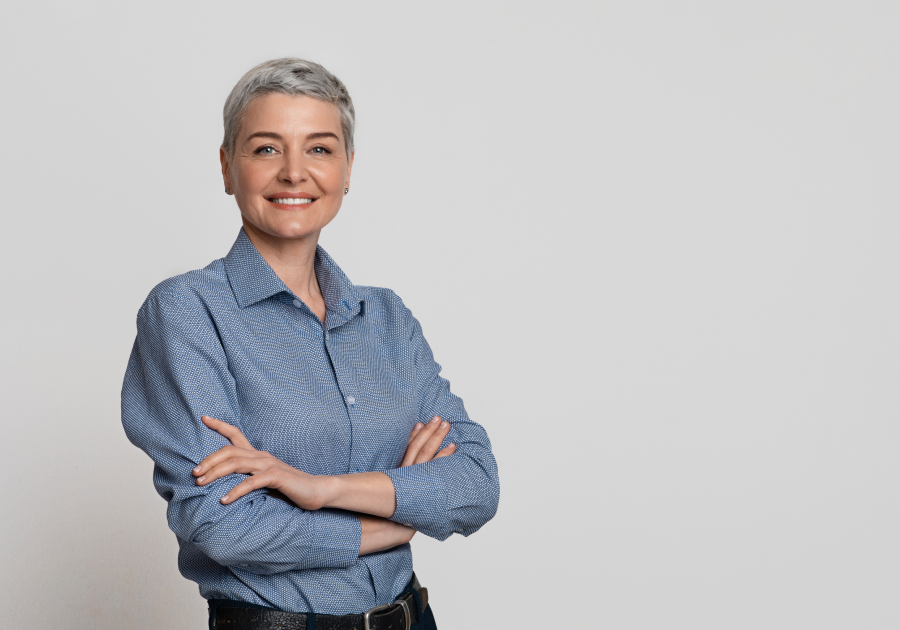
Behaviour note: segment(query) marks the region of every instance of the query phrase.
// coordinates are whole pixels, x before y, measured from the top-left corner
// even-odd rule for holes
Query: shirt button
[[[355,404],[355,398],[351,396],[348,396],[346,399],[347,403],[352,406],[353,405]]]
[[[298,299],[294,299],[293,301],[293,305],[297,308],[301,308],[303,306],[303,302]]]

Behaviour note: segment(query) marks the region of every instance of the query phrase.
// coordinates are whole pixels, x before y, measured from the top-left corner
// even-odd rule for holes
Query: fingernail
[[[441,425],[441,428],[445,428],[449,426],[449,423],[445,421],[443,421]]]
[[[224,503],[229,501],[229,497],[230,496],[226,495],[222,497],[222,502]]]
[[[437,423],[441,421],[442,420],[438,417],[434,417],[431,421],[433,423]]]
[[[198,466],[194,468],[193,472],[198,473],[201,471],[201,466],[198,465]]]
[[[206,476],[202,476],[197,479],[197,483],[202,483],[204,481],[205,477]]]
[[[417,423],[414,428],[415,431],[418,431],[422,429],[423,428],[423,424],[421,423]]]

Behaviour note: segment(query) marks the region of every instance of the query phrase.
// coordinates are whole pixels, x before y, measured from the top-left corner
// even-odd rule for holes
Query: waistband
[[[271,628],[295,628],[299,630],[316,628],[338,630],[356,628],[370,630],[382,628],[408,628],[420,619],[428,604],[428,590],[420,585],[414,573],[409,582],[393,603],[375,607],[363,613],[347,615],[329,615],[312,612],[304,613],[293,613],[270,607],[247,602],[221,599],[209,599],[209,630],[265,630]]]

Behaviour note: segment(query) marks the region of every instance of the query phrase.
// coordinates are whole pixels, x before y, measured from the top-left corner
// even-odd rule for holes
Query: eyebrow
[[[278,140],[283,140],[283,137],[279,134],[274,132],[260,131],[261,132],[256,132],[247,137],[247,142],[248,141],[254,138],[270,138]],[[339,137],[335,134],[331,132],[316,132],[306,136],[307,140],[323,138],[329,137],[339,141]]]

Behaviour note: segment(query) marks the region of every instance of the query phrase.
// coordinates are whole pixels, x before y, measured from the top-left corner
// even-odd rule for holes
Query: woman
[[[416,530],[442,541],[453,533],[472,534],[495,514],[499,495],[497,469],[485,431],[471,420],[443,377],[417,322],[391,290],[353,285],[318,243],[320,231],[335,217],[349,188],[353,157],[354,108],[344,85],[321,66],[296,58],[265,62],[248,72],[231,91],[224,109],[225,138],[220,153],[225,192],[235,197],[244,225],[228,255],[204,268],[170,279],[155,287],[138,313],[137,336],[123,385],[123,423],[130,440],[155,460],[154,485],[168,503],[168,521],[180,544],[179,569],[210,602],[210,627],[435,628],[427,596],[414,577],[409,542]]]

